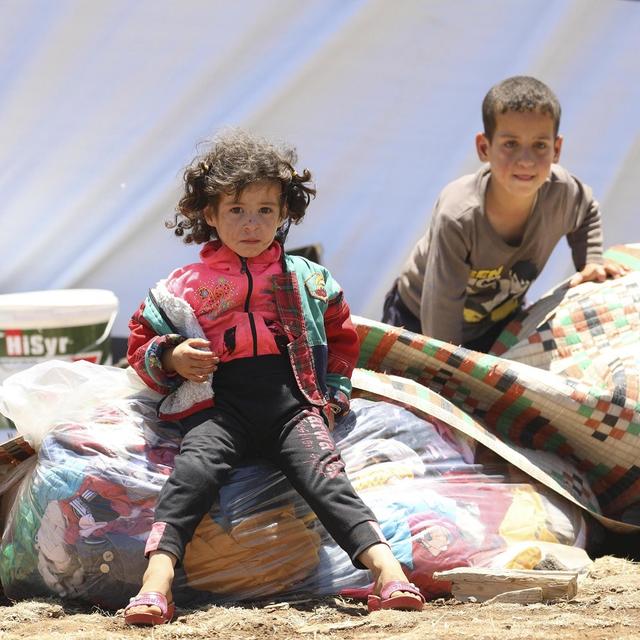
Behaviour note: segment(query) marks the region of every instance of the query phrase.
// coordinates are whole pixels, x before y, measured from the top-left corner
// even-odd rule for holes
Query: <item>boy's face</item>
[[[239,194],[222,194],[216,209],[209,207],[205,210],[205,219],[210,226],[214,227],[220,240],[241,257],[251,258],[257,256],[270,246],[278,229],[284,221],[281,204],[281,184],[273,181],[251,183]]]
[[[490,188],[495,190],[497,195],[522,201],[534,198],[537,191],[549,176],[551,164],[559,160],[563,137],[554,135],[554,122],[550,115],[536,111],[528,111],[522,112],[508,111],[497,115],[495,132],[491,141],[482,133],[476,136],[476,148],[481,161],[491,163],[491,179]]]

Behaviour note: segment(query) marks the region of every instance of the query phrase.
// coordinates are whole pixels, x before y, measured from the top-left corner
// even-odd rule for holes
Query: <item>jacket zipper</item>
[[[249,310],[250,304],[250,299],[253,287],[253,281],[251,273],[248,268],[246,257],[240,257],[241,263],[241,273],[246,274],[248,282],[248,288],[244,308],[244,310],[248,315],[253,341],[253,355],[258,356],[257,341],[257,333],[253,313]]]

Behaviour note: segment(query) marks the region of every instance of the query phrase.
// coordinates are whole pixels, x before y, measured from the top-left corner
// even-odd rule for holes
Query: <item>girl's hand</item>
[[[572,277],[569,282],[569,287],[573,287],[585,282],[593,281],[602,282],[609,278],[617,278],[622,276],[631,271],[630,267],[606,260],[603,264],[595,263],[589,263],[579,272]]]
[[[196,338],[186,340],[175,347],[167,350],[162,354],[162,364],[165,371],[169,373],[175,372],[187,380],[200,383],[206,382],[209,375],[215,372],[219,363],[219,358],[210,349],[210,344],[208,340]]]

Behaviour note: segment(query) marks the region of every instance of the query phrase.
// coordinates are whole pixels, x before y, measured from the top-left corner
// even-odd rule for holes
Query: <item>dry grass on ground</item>
[[[176,621],[172,624],[153,628],[128,628],[118,615],[82,609],[53,601],[22,601],[14,604],[4,601],[0,607],[0,639],[7,640],[34,638],[41,640],[76,640],[88,638],[99,640],[141,640],[146,638],[180,640],[207,638],[226,640],[423,640],[427,638],[477,640],[544,640],[559,638],[571,640],[636,639],[640,637],[640,564],[606,555],[596,560],[589,575],[581,580],[577,595],[573,600],[531,605],[460,603],[452,600],[429,602],[421,614],[387,611],[367,615],[364,605],[339,598],[225,607],[213,606],[197,610],[179,609]]]

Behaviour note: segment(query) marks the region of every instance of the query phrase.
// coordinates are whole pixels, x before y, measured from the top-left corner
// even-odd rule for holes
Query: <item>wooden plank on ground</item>
[[[501,594],[518,591],[525,591],[537,588],[541,589],[541,601],[561,599],[571,600],[577,593],[577,573],[570,571],[547,571],[504,569],[499,570],[473,567],[462,567],[446,571],[434,572],[433,579],[451,582],[451,592],[453,596],[462,601],[467,601],[471,598],[478,602],[484,602]],[[533,593],[521,594],[522,598],[534,597]]]

